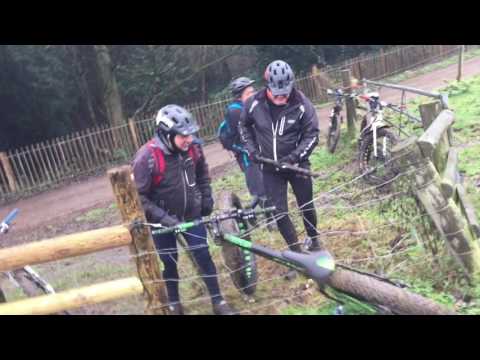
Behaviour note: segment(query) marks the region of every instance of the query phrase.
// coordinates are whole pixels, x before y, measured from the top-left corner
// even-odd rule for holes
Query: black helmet
[[[290,95],[295,81],[295,76],[290,66],[285,62],[281,60],[277,60],[268,65],[265,75],[265,80],[266,78],[268,88],[269,88],[274,96],[285,95]]]
[[[192,135],[199,131],[199,127],[196,123],[191,113],[185,109],[177,105],[168,105],[160,109],[156,118],[156,125],[160,131],[170,135],[180,135],[185,136]]]
[[[246,77],[240,77],[240,78],[233,80],[230,84],[229,88],[233,96],[239,96],[243,91],[244,90],[256,82]]]

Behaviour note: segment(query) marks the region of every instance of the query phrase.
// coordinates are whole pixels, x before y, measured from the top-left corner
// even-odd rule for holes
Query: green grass
[[[115,210],[117,208],[116,204],[113,204],[106,208],[97,208],[89,211],[83,215],[79,216],[80,217],[75,218],[75,221],[81,223],[89,223],[102,221],[106,218],[108,214]]]

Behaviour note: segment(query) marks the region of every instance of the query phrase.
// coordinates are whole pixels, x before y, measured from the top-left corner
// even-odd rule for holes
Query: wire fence
[[[256,286],[265,291],[273,291],[272,298],[266,295],[256,297],[253,303],[249,297],[242,301],[236,301],[241,314],[257,314],[262,312],[275,313],[299,300],[298,304],[303,304],[300,300],[307,295],[306,303],[310,306],[314,303],[322,304],[327,300],[321,295],[316,293],[312,294],[308,288],[296,289],[281,295],[273,290],[278,282],[284,280],[284,276],[277,266],[272,270],[264,274],[263,270],[270,266],[266,260],[261,260],[259,268],[259,279]],[[200,250],[205,247],[212,247],[207,238],[202,238],[206,245],[190,247],[178,247],[152,252],[141,252],[135,255],[126,254],[117,257],[116,261],[127,262],[149,254],[167,254],[176,253],[179,257],[178,264],[180,276],[179,281],[182,290],[196,288],[197,291],[182,297],[182,305],[192,313],[200,313],[209,312],[211,297],[203,287],[203,280],[207,277],[198,274],[195,266],[189,262],[188,253]],[[359,197],[359,192],[367,198],[376,193],[377,188],[393,183],[389,180],[381,184],[356,191],[358,202],[348,206],[333,204],[335,200],[352,193],[339,191],[348,188],[355,188],[362,185],[363,176],[355,176],[315,196],[314,200],[318,213],[341,211],[354,213],[362,209],[370,209],[406,195],[404,191],[397,191],[383,195],[364,201]],[[345,251],[339,251],[336,261],[342,264],[352,264],[364,270],[371,270],[372,266],[382,269],[382,274],[401,273],[402,268],[409,267],[405,257],[417,246],[410,245],[402,249],[391,248],[378,244],[365,255],[365,250],[354,247],[349,248],[349,255],[345,256]],[[320,230],[319,234],[324,242],[327,249],[339,250],[334,244],[334,239],[348,237],[375,241],[388,230],[402,228],[410,228],[426,214],[419,214],[417,218],[403,219],[396,221],[390,221],[382,225],[377,225],[371,229],[363,229],[359,231],[338,230]],[[217,276],[222,286],[222,293],[230,300],[239,298],[238,293],[239,289],[235,287],[230,279],[234,273],[244,270],[241,268],[231,269],[223,262],[223,258],[217,253],[214,257],[219,269]],[[280,251],[289,249],[278,236],[264,230],[268,220],[261,220],[251,230],[243,235],[254,235],[256,241],[262,244],[268,244]],[[415,258],[413,265],[418,267],[421,262],[431,261],[431,255],[425,253],[422,258]],[[287,213],[293,217],[300,217],[305,210],[296,207]],[[400,181],[403,177],[411,175],[412,169],[399,173],[395,178],[394,183]],[[400,258],[400,260],[384,267],[384,261]],[[404,235],[403,242],[410,236]],[[325,196],[333,194],[327,199],[325,203]],[[191,233],[186,233],[192,236],[199,236]],[[343,244],[347,246],[352,244]]]

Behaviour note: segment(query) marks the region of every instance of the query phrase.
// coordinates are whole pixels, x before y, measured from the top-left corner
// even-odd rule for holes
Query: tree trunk
[[[202,100],[205,104],[208,100],[207,85],[207,73],[208,69],[205,69],[202,74]],[[206,64],[207,60],[208,52],[208,45],[203,45],[203,61],[202,65]]]
[[[87,70],[88,64],[84,60],[84,50],[83,45],[65,45],[70,51],[72,55],[73,60],[75,64],[75,73],[80,91],[82,93],[88,113],[90,117],[90,123],[97,127],[98,121],[95,112],[93,104],[92,95],[89,86],[88,87]]]
[[[98,69],[100,74],[103,92],[103,99],[107,113],[108,122],[113,126],[123,125],[125,122],[123,115],[123,113],[120,95],[110,56],[109,51],[106,45],[94,45]]]

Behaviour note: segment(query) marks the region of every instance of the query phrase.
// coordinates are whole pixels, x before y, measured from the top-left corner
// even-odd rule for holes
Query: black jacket
[[[233,147],[232,151],[239,156],[243,153],[244,146],[240,138],[240,135],[238,130],[238,126],[240,119],[242,111],[240,108],[243,108],[243,104],[240,100],[236,100],[227,107],[225,118],[228,123],[229,128],[233,135],[234,140],[233,141]],[[235,104],[237,106],[231,106]]]
[[[154,137],[154,146],[158,146],[163,151],[166,166],[163,179],[158,186],[154,186],[153,177],[159,174],[158,166],[147,144],[143,145],[137,153],[133,162],[133,171],[140,198],[146,214],[147,220],[153,222],[160,222],[165,215],[174,215],[181,221],[189,221],[201,217],[202,202],[213,202],[212,198],[211,181],[207,164],[201,146],[197,144],[193,144],[196,148],[198,159],[195,164],[187,153],[171,152],[159,138]]]
[[[313,105],[302,92],[294,89],[286,106],[273,119],[269,106],[265,89],[258,92],[247,101],[242,112],[239,127],[241,138],[248,152],[251,153],[258,149],[261,156],[278,161],[284,157],[291,155],[296,163],[308,163],[308,159],[319,141],[319,127],[317,115]]]

